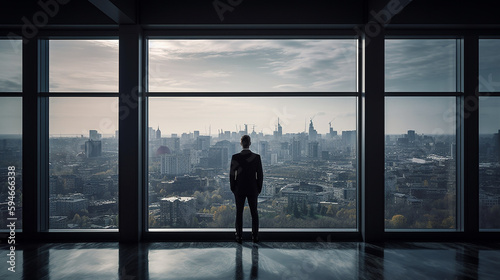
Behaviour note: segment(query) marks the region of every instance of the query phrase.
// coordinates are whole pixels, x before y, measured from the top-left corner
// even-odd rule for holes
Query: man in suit
[[[241,244],[242,238],[243,212],[245,201],[247,198],[250,209],[252,220],[252,238],[253,242],[258,242],[258,235],[259,223],[257,207],[257,198],[262,189],[263,183],[263,177],[262,164],[260,155],[253,153],[249,148],[251,144],[250,136],[243,135],[240,143],[243,149],[240,153],[234,154],[232,157],[230,171],[230,187],[235,196],[236,206],[236,220],[235,224],[236,230],[236,241]]]

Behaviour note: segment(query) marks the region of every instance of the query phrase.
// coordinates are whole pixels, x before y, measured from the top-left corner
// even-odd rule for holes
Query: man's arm
[[[262,190],[263,184],[263,172],[261,159],[260,154],[257,158],[257,175],[256,173],[257,178],[258,192],[260,194]]]
[[[235,160],[235,158],[233,154],[231,161],[230,172],[230,188],[233,193],[235,191],[236,181],[236,174],[239,163]]]

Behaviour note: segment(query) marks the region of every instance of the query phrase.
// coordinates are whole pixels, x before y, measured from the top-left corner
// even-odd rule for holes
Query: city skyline
[[[306,91],[322,91],[327,84],[330,91],[355,91],[356,77],[348,71],[337,71],[355,60],[356,40],[344,40],[151,40],[150,58],[154,58],[150,81],[160,89],[177,75],[166,67],[183,63],[189,68],[179,69],[178,75],[197,71],[196,83],[207,91],[226,90],[217,86],[223,84],[230,85],[234,91],[248,91],[249,86],[265,84],[269,88],[271,74],[277,77],[275,91],[291,91],[304,90],[297,87],[285,87],[287,79],[309,86]],[[280,113],[271,117],[268,112],[292,112],[295,120],[283,125],[284,132],[297,133],[306,130],[310,117],[319,114],[314,120],[318,133],[323,134],[328,131],[328,124],[333,118],[334,131],[355,130],[356,117],[345,117],[345,113],[339,113],[334,109],[326,109],[312,102],[309,109],[303,101],[311,97],[302,98],[282,97],[287,106],[263,105],[261,112],[267,110],[266,117],[247,119],[240,118],[241,111],[229,111],[232,104],[218,105],[218,111],[203,107],[204,114],[212,117],[193,120],[173,118],[172,115],[181,116],[185,108],[198,108],[200,104],[213,97],[188,99],[191,104],[183,104],[182,111],[173,105],[166,105],[162,114],[151,112],[148,126],[165,128],[165,133],[179,133],[197,130],[204,134],[211,127],[212,134],[216,134],[218,129],[234,131],[235,127],[248,123],[257,124],[256,131],[270,132]],[[50,40],[50,90],[55,92],[88,91],[117,92],[118,88],[118,40]],[[451,73],[457,71],[451,61],[455,56],[454,39],[436,40],[387,40],[386,52],[388,66],[385,73],[389,91],[406,90],[409,84],[416,88],[421,80],[427,80],[424,91],[433,87],[438,91],[454,91],[455,78]],[[69,135],[85,134],[89,129],[99,129],[105,135],[113,135],[118,126],[118,98],[83,98],[79,99],[52,97],[50,101],[50,134]],[[454,133],[455,98],[449,96],[447,101],[434,99],[430,97],[402,98],[398,101],[389,96],[385,104],[397,104],[386,110],[386,115],[414,115],[406,118],[386,118],[386,134],[403,134],[410,129],[422,134]],[[22,45],[10,40],[0,40],[0,57],[3,63],[0,67],[0,91],[22,91],[21,78]],[[0,121],[2,134],[20,134],[22,125],[21,98],[3,96],[0,105],[3,117]],[[482,87],[494,90],[499,79],[493,64],[500,59],[492,50],[498,40],[481,40],[480,65],[485,77],[480,80]],[[490,101],[481,103],[480,114],[482,120],[480,128],[480,134],[496,133],[499,128],[492,118],[498,103],[494,97],[480,97]],[[313,75],[315,67],[327,70],[336,77],[327,83],[324,75]],[[235,78],[240,73],[250,84],[242,82],[241,87]],[[405,56],[408,61],[398,69],[396,62]],[[171,98],[168,104],[182,104],[179,98]],[[253,97],[261,103],[272,98]],[[218,104],[224,97],[210,102]],[[218,65],[207,71],[209,65]],[[301,108],[300,112],[289,108]],[[150,110],[158,106],[151,104]],[[484,60],[485,55],[493,58]],[[226,119],[234,119],[230,124]],[[197,89],[183,88],[188,91]],[[339,100],[337,96],[330,99]],[[249,91],[260,91],[256,88]],[[258,60],[260,54],[265,54]],[[170,110],[176,108],[177,112]]]

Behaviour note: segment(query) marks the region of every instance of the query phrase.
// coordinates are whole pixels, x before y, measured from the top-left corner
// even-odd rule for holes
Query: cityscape
[[[262,156],[264,174],[264,184],[259,199],[260,226],[264,228],[356,228],[357,174],[356,152],[357,140],[356,131],[343,131],[339,133],[329,123],[329,133],[322,135],[318,133],[311,117],[307,131],[296,133],[283,133],[283,127],[278,118],[272,135],[258,132],[250,124],[244,124],[240,131],[227,131],[219,130],[215,136],[201,135],[199,131],[163,136],[160,128],[149,127],[149,228],[234,228],[235,207],[234,198],[229,185],[229,168],[231,156],[241,150],[239,142],[242,135],[249,134],[252,142],[250,149]],[[247,209],[243,214],[249,216]],[[244,223],[250,221],[248,216]]]
[[[330,122],[329,133],[319,135],[311,118],[307,132],[283,133],[283,125],[277,120],[273,135],[256,132],[251,125],[243,125],[240,131],[219,131],[213,135],[203,135],[198,131],[164,136],[159,128],[148,128],[149,148],[148,215],[150,229],[173,228],[233,228],[235,212],[234,199],[229,187],[228,171],[231,155],[240,151],[239,140],[242,134],[249,134],[252,138],[251,150],[261,155],[264,169],[264,186],[258,202],[261,228],[356,228],[357,212],[357,134],[355,130],[337,132]],[[386,135],[385,223],[386,229],[456,229],[457,179],[456,135],[425,135],[409,129],[405,135]],[[51,136],[49,143],[49,229],[118,229],[118,133],[105,137],[96,130],[90,130],[89,134],[76,137]],[[480,176],[480,228],[485,229],[499,228],[500,206],[500,140],[500,131],[492,135],[483,133],[479,138]],[[1,192],[0,214],[2,218],[0,228],[5,229],[8,210],[6,166],[15,165],[17,171],[16,190],[18,226],[22,229],[22,140],[20,136],[4,136],[0,138]],[[249,211],[245,210],[245,226],[249,226]]]

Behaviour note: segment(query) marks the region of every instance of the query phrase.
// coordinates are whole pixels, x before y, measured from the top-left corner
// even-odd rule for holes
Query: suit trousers
[[[258,195],[236,194],[235,192],[236,210],[236,223],[235,221],[236,234],[241,237],[242,236],[243,218],[243,214],[245,199],[247,199],[250,210],[252,221],[252,236],[257,237],[259,228],[259,220],[257,208],[257,199]]]

